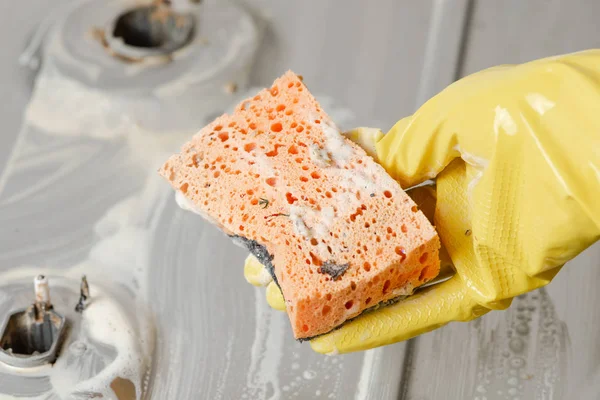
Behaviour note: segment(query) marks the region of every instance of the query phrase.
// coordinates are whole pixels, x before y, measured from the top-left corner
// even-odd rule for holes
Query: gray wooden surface
[[[248,0],[252,6],[267,9],[267,32],[251,76],[255,84],[266,85],[288,68],[300,73],[313,91],[328,94],[353,111],[359,124],[387,128],[456,78],[495,64],[515,63],[550,55],[599,46],[597,22],[600,2],[579,0],[485,1],[452,0],[311,1]],[[492,313],[470,324],[453,324],[411,341],[362,354],[339,356],[335,391],[337,398],[406,399],[600,399],[600,313],[595,305],[600,299],[596,285],[600,280],[600,246],[596,245],[572,262],[548,288],[517,300],[507,312]],[[154,391],[173,398],[237,398],[256,382],[235,379],[249,368],[251,340],[241,339],[261,323],[257,317],[267,318],[277,326],[286,324],[266,310],[255,309],[255,291],[246,285],[241,274],[242,251],[235,250],[211,228],[199,227],[172,204],[161,218],[174,237],[154,249],[156,275],[152,277],[160,333],[155,364]],[[31,88],[32,75],[18,67],[16,60],[36,24],[54,4],[35,0],[25,2],[4,1],[0,5],[3,56],[0,60],[0,92],[4,100],[0,113],[3,128],[0,138],[0,177],[15,142]],[[331,382],[321,375],[289,392],[282,389],[292,383],[299,372],[290,366],[301,358],[301,370],[333,368],[333,361],[310,353],[308,346],[299,346],[283,338],[283,357],[277,365],[279,378],[265,394],[283,398],[312,398]],[[213,262],[239,266],[239,276],[224,272],[216,278],[231,280],[231,287],[214,286],[201,295],[181,288],[189,281],[201,286],[207,271],[190,267],[190,263],[214,250]],[[170,261],[159,258],[169,248],[187,249],[198,243],[195,254],[164,267]],[[200,317],[215,323],[209,330],[186,319],[193,301],[200,305]],[[217,299],[224,314],[247,321],[250,327],[240,324],[228,325],[229,319],[219,319],[207,304]],[[6,237],[8,229],[28,221],[0,220],[0,237]],[[17,236],[9,245],[26,247],[28,238]],[[0,259],[5,264],[14,260],[5,254]],[[47,254],[33,255],[31,259],[44,260]]]

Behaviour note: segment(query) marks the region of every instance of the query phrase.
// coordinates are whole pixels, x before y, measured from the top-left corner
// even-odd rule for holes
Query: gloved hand
[[[451,321],[468,321],[494,309],[503,309],[509,306],[513,297],[548,284],[564,264],[600,238],[600,112],[600,51],[594,50],[534,61],[523,65],[495,67],[469,76],[451,85],[424,105],[412,116],[401,120],[381,139],[375,138],[378,161],[405,189],[429,179],[436,178],[435,226],[457,272],[450,280],[415,294],[408,299],[353,320],[339,329],[310,341],[312,348],[319,353],[360,351],[404,340],[440,327]]]

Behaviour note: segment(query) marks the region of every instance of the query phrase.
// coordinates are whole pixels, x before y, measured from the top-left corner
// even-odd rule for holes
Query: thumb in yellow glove
[[[497,67],[474,74],[455,83],[425,104],[412,116],[399,121],[375,146],[380,164],[406,188],[436,177],[435,225],[458,274],[448,281],[425,290],[395,305],[372,312],[345,324],[342,328],[311,341],[312,349],[322,353],[359,351],[407,339],[454,321],[468,321],[490,310],[507,308],[513,297],[549,283],[561,267],[600,237],[600,141],[600,51],[594,50],[512,66]]]

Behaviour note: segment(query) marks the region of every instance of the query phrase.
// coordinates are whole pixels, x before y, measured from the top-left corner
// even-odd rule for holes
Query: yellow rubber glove
[[[456,82],[425,104],[412,116],[399,121],[376,145],[379,163],[406,188],[436,177],[437,197],[435,225],[457,271],[453,278],[396,304],[358,318],[339,329],[311,341],[312,349],[321,353],[359,351],[408,339],[453,321],[468,321],[490,310],[507,308],[513,297],[548,284],[564,264],[600,238],[600,51],[595,50],[540,60],[516,66],[502,66],[482,71]]]
[[[514,66],[502,66],[483,71],[456,82],[424,105],[413,116],[400,120],[385,137],[378,130],[363,128],[349,132],[348,137],[363,146],[405,189],[435,177],[437,192],[433,197],[430,189],[422,188],[408,192],[426,213],[426,202],[437,197],[434,220],[443,244],[458,273],[448,281],[422,291],[399,303],[368,313],[336,330],[311,341],[312,349],[321,353],[360,351],[408,339],[454,321],[468,321],[489,311],[508,307],[513,297],[549,283],[563,264],[600,238],[600,202],[594,200],[600,197],[600,113],[595,111],[600,105],[600,51],[588,51]],[[285,309],[280,293],[273,283],[267,293],[269,304]]]

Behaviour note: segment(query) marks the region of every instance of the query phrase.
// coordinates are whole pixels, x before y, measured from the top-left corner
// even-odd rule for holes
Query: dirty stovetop
[[[600,315],[593,306],[600,298],[594,284],[599,281],[600,247],[594,246],[579,257],[548,288],[517,298],[508,311],[489,314],[473,323],[451,325],[411,341],[357,354],[322,356],[294,341],[285,315],[269,308],[262,291],[247,284],[241,272],[245,253],[209,224],[177,207],[172,193],[156,174],[157,166],[202,125],[289,68],[301,74],[336,122],[347,129],[355,124],[387,128],[458,77],[495,64],[510,63],[595,46],[596,20],[600,5],[564,1],[503,2],[503,6],[476,1],[383,1],[376,6],[353,0],[341,7],[332,1],[283,2],[264,0],[222,2],[206,0],[199,6],[176,0],[191,20],[165,13],[154,14],[154,20],[178,29],[165,31],[162,25],[144,25],[136,15],[116,18],[141,3],[133,0],[56,2],[33,1],[0,4],[3,57],[0,63],[0,88],[5,100],[0,112],[4,132],[0,137],[0,323],[5,334],[0,332],[0,398],[59,399],[74,392],[83,397],[102,392],[106,397],[168,399],[370,398],[375,399],[531,399],[594,398],[600,387],[600,356],[595,349],[600,330]],[[10,366],[11,349],[38,357]],[[53,368],[41,365],[40,356],[53,358],[54,337],[60,350]],[[151,31],[146,37],[118,40],[139,27]],[[84,274],[89,284],[88,297],[79,308]],[[559,24],[572,24],[572,31],[555,30]],[[48,301],[44,300],[43,284],[49,285]]]

